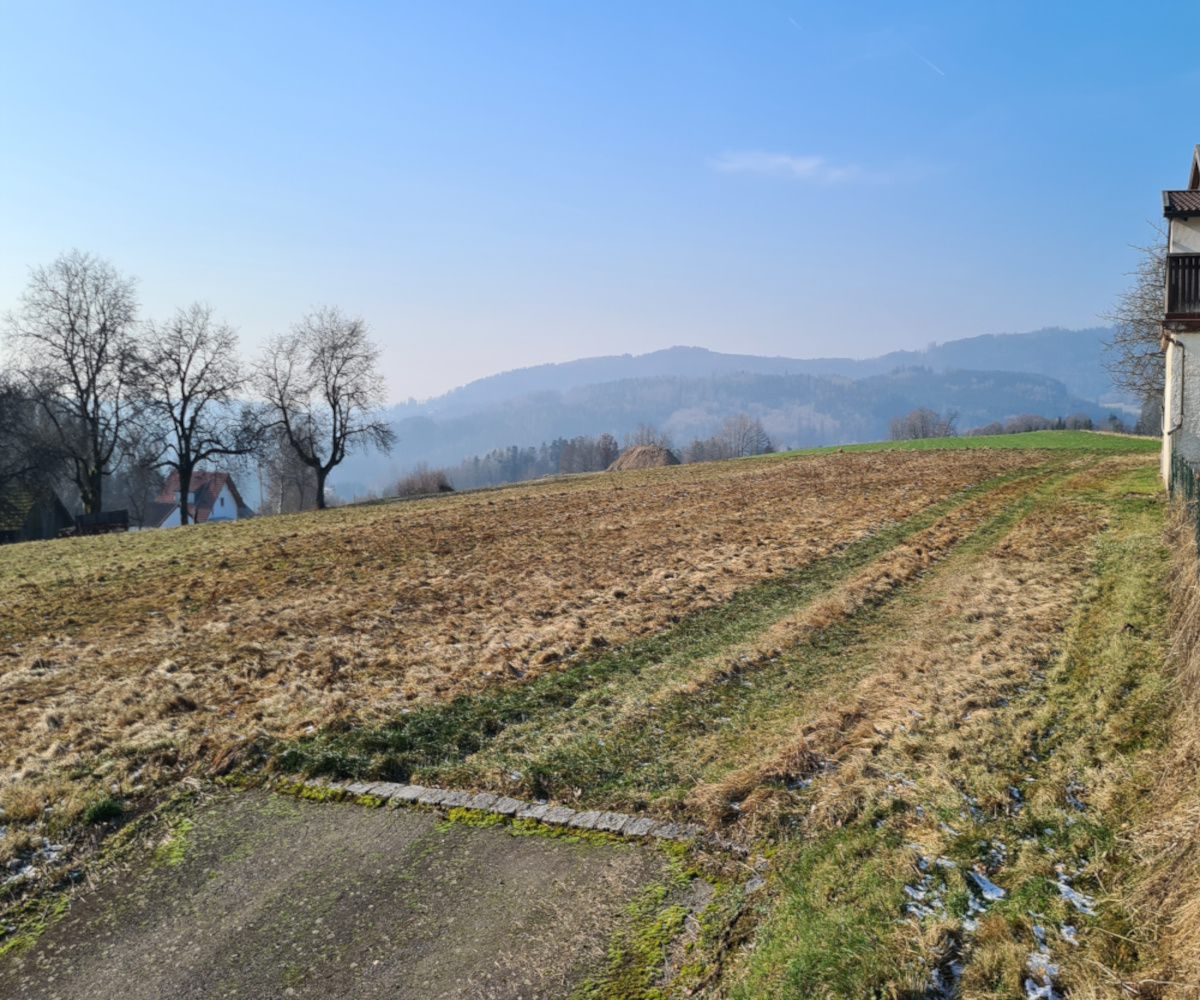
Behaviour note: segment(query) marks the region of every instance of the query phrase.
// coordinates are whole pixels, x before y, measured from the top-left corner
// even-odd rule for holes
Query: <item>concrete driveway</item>
[[[663,877],[666,862],[653,848],[631,844],[596,845],[540,836],[515,836],[504,827],[483,829],[442,823],[433,813],[332,803],[316,804],[263,792],[220,792],[199,806],[149,863],[105,879],[107,883],[77,898],[66,916],[48,929],[33,948],[0,961],[0,997],[126,1000],[212,997],[562,998],[602,961],[610,934],[642,887]]]

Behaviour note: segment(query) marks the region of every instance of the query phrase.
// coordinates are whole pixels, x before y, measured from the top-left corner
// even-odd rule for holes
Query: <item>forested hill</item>
[[[436,466],[456,465],[465,458],[510,445],[529,446],[559,438],[610,432],[619,438],[643,424],[655,425],[679,445],[714,434],[728,417],[744,412],[761,420],[776,447],[789,448],[879,440],[888,437],[890,420],[920,406],[958,413],[957,427],[967,429],[1026,413],[1054,416],[1082,414],[1100,422],[1111,410],[1071,394],[1062,383],[1044,376],[1019,373],[958,371],[940,372],[914,367],[861,379],[832,376],[739,373],[706,377],[658,377],[618,380],[557,391],[544,391],[482,407],[477,412],[446,416],[418,415],[395,420],[398,441],[391,456],[350,456],[336,481],[343,493],[385,488],[420,462]]]
[[[985,335],[933,345],[921,350],[898,351],[865,360],[843,357],[808,359],[718,353],[697,347],[675,347],[645,354],[596,357],[518,369],[479,379],[434,399],[397,408],[396,418],[420,415],[447,417],[476,412],[481,408],[540,392],[561,392],[587,385],[623,380],[664,377],[701,378],[746,373],[768,375],[837,375],[856,378],[887,374],[901,367],[922,366],[938,371],[958,369],[1037,374],[1061,381],[1073,395],[1098,403],[1110,401],[1116,396],[1104,363],[1104,341],[1112,334],[1106,327],[1082,330],[1046,329],[1030,333]]]
[[[725,354],[692,347],[678,347],[637,356],[600,357],[522,369],[482,379],[427,402],[401,405],[388,412],[399,437],[392,456],[351,456],[333,479],[345,495],[386,488],[419,463],[450,467],[469,457],[509,446],[529,447],[561,438],[609,432],[619,438],[642,424],[655,425],[679,445],[714,434],[726,418],[742,412],[760,419],[777,447],[802,447],[886,439],[891,419],[919,406],[958,413],[957,428],[964,430],[1024,414],[1057,417],[1080,413],[1098,421],[1121,409],[1104,367],[1105,329],[1079,331],[1047,330],[1024,334],[982,336],[869,359],[796,359]]]

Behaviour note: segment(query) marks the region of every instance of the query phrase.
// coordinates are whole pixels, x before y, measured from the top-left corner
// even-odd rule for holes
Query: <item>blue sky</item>
[[[1184,184],[1191,146],[1200,140],[1200,60],[1193,43],[1200,13],[1195,3],[471,3],[0,3],[0,311],[14,304],[30,267],[73,245],[98,253],[138,278],[145,313],[155,316],[200,298],[240,329],[247,350],[320,302],[363,315],[382,344],[393,396],[428,396],[487,373],[537,362],[689,344],[749,353],[861,356],[979,333],[1097,324],[1160,212],[1159,190]]]

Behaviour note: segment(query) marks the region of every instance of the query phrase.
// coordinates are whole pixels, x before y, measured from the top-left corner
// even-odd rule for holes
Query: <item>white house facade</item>
[[[195,472],[192,476],[187,501],[189,524],[229,522],[253,516],[254,512],[243,501],[231,476],[223,472]],[[173,472],[147,513],[145,526],[165,528],[181,526],[180,498],[181,494],[178,474]]]
[[[1200,145],[1194,149],[1187,190],[1163,191],[1164,212],[1169,232],[1162,341],[1165,357],[1165,375],[1161,471],[1164,482],[1170,483],[1172,464],[1176,458],[1200,465]]]

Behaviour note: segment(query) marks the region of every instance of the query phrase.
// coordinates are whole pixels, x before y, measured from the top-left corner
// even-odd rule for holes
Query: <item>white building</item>
[[[1162,462],[1162,477],[1169,484],[1173,457],[1177,456],[1191,463],[1200,464],[1200,148],[1199,144],[1194,151],[1187,189],[1163,192],[1164,215],[1168,221],[1169,235],[1162,344],[1166,358]]]
[[[224,472],[197,472],[192,473],[187,501],[190,523],[211,523],[237,520],[253,516],[254,512],[243,502],[231,476]],[[164,528],[181,526],[180,509],[181,494],[178,474],[173,472],[159,495],[146,512],[145,528]]]

